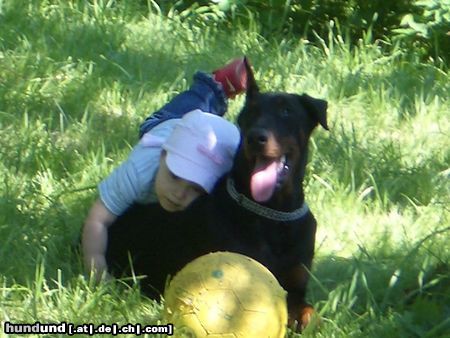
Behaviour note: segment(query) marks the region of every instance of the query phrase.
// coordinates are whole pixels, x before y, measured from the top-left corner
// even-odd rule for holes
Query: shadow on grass
[[[138,102],[144,93],[160,90],[164,83],[175,81],[183,68],[183,62],[176,54],[176,43],[169,43],[156,49],[152,37],[149,23],[147,32],[149,41],[144,41],[139,45],[127,42],[131,33],[123,21],[107,11],[98,17],[91,12],[89,16],[81,10],[62,5],[57,10],[36,8],[36,5],[11,7],[3,13],[2,19],[5,25],[0,38],[2,45],[9,53],[5,53],[7,58],[14,55],[8,68],[0,70],[2,80],[0,88],[0,109],[11,114],[12,118],[20,116],[25,112],[44,120],[50,127],[57,129],[60,125],[59,121],[61,112],[72,120],[81,120],[89,110],[95,110],[100,95],[107,89],[120,91],[120,100],[128,100],[134,103]],[[151,104],[147,111],[138,113],[142,118],[152,113]],[[124,121],[119,118],[118,126],[123,127]],[[109,114],[107,119],[114,120],[116,116]],[[110,122],[108,127],[112,129],[115,125]],[[165,39],[161,36],[159,43]],[[128,124],[137,122],[130,120]]]

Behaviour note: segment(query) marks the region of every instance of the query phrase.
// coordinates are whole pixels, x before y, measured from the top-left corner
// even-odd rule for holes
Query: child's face
[[[168,168],[165,159],[166,157],[164,153],[160,158],[160,164],[155,180],[155,191],[161,206],[167,211],[172,212],[181,211],[187,208],[191,202],[192,202],[197,198],[206,193],[202,187],[192,182],[183,179],[174,175]]]

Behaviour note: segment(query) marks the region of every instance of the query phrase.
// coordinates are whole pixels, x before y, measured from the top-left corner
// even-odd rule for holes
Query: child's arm
[[[92,207],[88,215],[83,229],[82,240],[83,255],[85,268],[94,275],[97,279],[101,279],[103,273],[107,272],[107,264],[105,256],[108,243],[108,227],[115,222],[118,216],[122,215],[129,206],[136,202],[158,202],[151,200],[151,196],[152,182],[158,168],[161,149],[152,147],[146,147],[141,144],[137,144],[126,161],[122,163],[119,167],[115,168],[111,174],[99,184],[99,198]],[[165,138],[166,133],[170,133],[176,122],[166,124],[154,129],[156,135]]]
[[[114,221],[117,217],[108,210],[99,198],[93,205],[85,222],[82,237],[82,246],[84,263],[89,272],[99,281],[102,277],[107,277],[107,265],[105,255],[107,247],[108,228]]]

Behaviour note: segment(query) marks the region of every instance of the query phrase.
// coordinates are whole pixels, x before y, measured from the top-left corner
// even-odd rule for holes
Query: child
[[[167,212],[183,211],[200,196],[210,193],[218,179],[231,169],[233,158],[240,142],[239,130],[233,124],[220,117],[225,113],[227,106],[227,98],[233,98],[246,89],[246,58],[240,58],[215,71],[212,76],[198,71],[194,76],[194,82],[190,88],[177,96],[143,123],[140,129],[141,140],[133,149],[127,160],[118,167],[104,180],[99,185],[100,196],[91,209],[83,227],[82,246],[85,266],[98,280],[107,275],[108,268],[105,257],[108,240],[108,227],[134,203],[150,204],[157,203]]]

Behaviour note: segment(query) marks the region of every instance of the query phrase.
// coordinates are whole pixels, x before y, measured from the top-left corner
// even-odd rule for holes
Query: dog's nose
[[[249,145],[258,146],[264,146],[267,142],[269,138],[269,134],[267,130],[262,128],[254,128],[249,131],[249,132],[247,136],[247,141]]]

